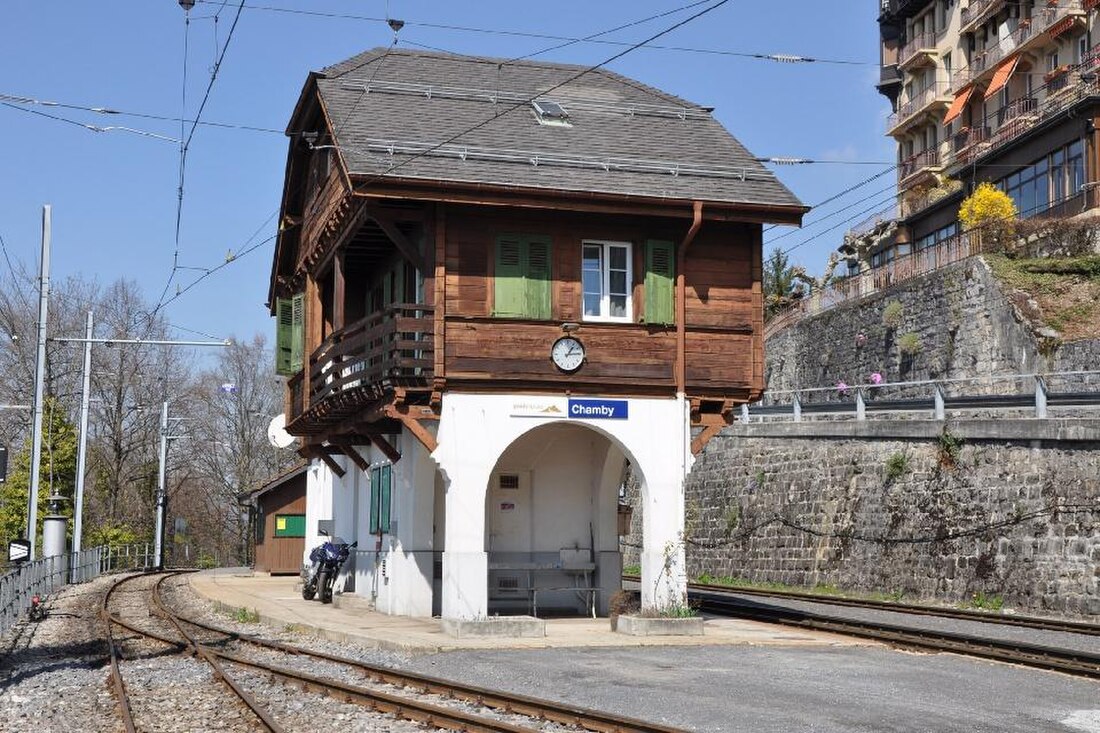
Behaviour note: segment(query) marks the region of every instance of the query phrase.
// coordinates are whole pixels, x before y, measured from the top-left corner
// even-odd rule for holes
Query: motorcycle
[[[347,545],[340,537],[335,537],[312,549],[309,556],[312,565],[303,570],[303,580],[302,595],[305,600],[312,600],[317,595],[322,603],[330,603],[332,599],[332,589],[337,575],[353,549],[357,547],[357,541]]]

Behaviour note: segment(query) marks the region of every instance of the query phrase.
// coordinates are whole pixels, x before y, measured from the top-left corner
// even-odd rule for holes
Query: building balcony
[[[937,34],[929,32],[918,35],[903,46],[898,57],[898,67],[902,70],[913,69],[934,64],[937,56]]]
[[[968,7],[962,9],[960,33],[969,33],[974,31],[1006,5],[1006,0],[972,0]]]
[[[951,154],[946,162],[948,167],[955,165],[966,165],[982,154],[989,148],[992,131],[991,126],[979,126],[972,128],[963,128],[953,136],[951,143]]]
[[[942,167],[938,149],[929,149],[913,156],[902,162],[899,168],[899,189],[905,189],[917,184],[932,174],[939,171]]]
[[[939,110],[945,110],[953,99],[947,90],[938,90],[933,86],[916,94],[909,100],[901,104],[896,112],[887,119],[888,135],[895,136],[901,133],[924,113]]]
[[[969,65],[953,73],[951,81],[952,90],[958,91],[967,84],[980,82],[993,73],[1001,61],[1016,53],[1023,53],[1051,43],[1052,39],[1084,23],[1086,12],[1080,0],[1063,0],[1057,4],[1035,9],[1032,19],[1011,20],[1010,34],[998,43],[974,54]]]
[[[369,422],[370,410],[385,406],[398,392],[430,394],[434,362],[434,308],[421,304],[395,304],[334,332],[312,353],[304,370],[288,380],[288,432],[302,436],[316,435],[354,416],[361,416],[363,422]]]

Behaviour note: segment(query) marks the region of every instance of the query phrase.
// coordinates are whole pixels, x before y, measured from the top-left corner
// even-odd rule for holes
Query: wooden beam
[[[402,458],[401,454],[381,433],[376,431],[373,427],[366,426],[360,431],[377,447],[381,450],[392,463],[397,463]]]
[[[328,466],[339,478],[343,478],[347,472],[329,455],[323,452],[318,454],[318,458]]]
[[[391,406],[386,409],[386,414],[400,421],[407,430],[431,453],[435,451],[438,446],[436,438],[414,417],[410,415],[406,409],[400,409]]]
[[[347,473],[344,469],[336,463],[330,455],[326,447],[315,445],[307,445],[297,451],[300,456],[309,460],[316,458],[325,463],[338,477],[342,478]]]
[[[683,394],[686,390],[686,297],[685,274],[687,251],[697,234],[702,223],[703,207],[701,201],[695,201],[693,208],[693,222],[680,245],[677,251],[677,261],[675,287],[675,304],[676,344],[675,375],[677,394]]]
[[[369,464],[355,448],[353,444],[349,441],[338,440],[332,443],[341,450],[342,454],[346,456],[361,470],[365,472],[369,471]]]
[[[426,265],[422,254],[416,244],[410,241],[397,226],[395,220],[375,209],[369,208],[367,214],[382,230],[393,243],[402,255],[422,273],[426,272]]]
[[[442,392],[442,382],[445,378],[445,353],[446,281],[446,222],[443,204],[437,204],[435,208],[434,233],[435,260],[434,275],[434,291],[433,372],[434,379],[440,393]]]
[[[692,455],[698,455],[704,450],[707,443],[725,427],[725,421],[719,422],[715,422],[706,425],[703,429],[693,440],[691,446]]]
[[[334,332],[347,326],[345,314],[346,292],[346,265],[345,258],[347,249],[342,249],[334,256],[333,271],[333,291],[332,296],[333,328]]]

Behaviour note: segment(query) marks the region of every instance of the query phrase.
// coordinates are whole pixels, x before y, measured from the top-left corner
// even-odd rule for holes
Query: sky
[[[693,0],[558,0],[554,3],[508,0],[247,0],[230,37],[240,0],[199,0],[188,16],[175,0],[4,0],[0,13],[0,104],[0,158],[0,234],[11,258],[37,269],[43,203],[52,205],[52,279],[80,274],[106,285],[119,278],[135,280],[151,302],[167,299],[164,311],[177,339],[246,337],[275,330],[265,304],[273,250],[273,235],[284,175],[288,139],[282,133],[308,73],[395,39],[386,17],[406,21],[396,38],[399,49],[423,46],[470,54],[516,58],[563,43],[536,35],[580,38],[659,14],[667,15],[600,37],[632,44],[645,39],[720,1],[708,0],[675,13]],[[732,0],[653,42],[686,50],[640,48],[607,65],[611,69],[714,109],[717,118],[757,156],[844,162],[772,166],[783,182],[808,205],[814,206],[890,168],[896,153],[884,133],[888,104],[873,87],[878,78],[877,5],[873,0],[758,2]],[[887,173],[808,214],[803,232],[785,226],[765,231],[765,253],[779,246],[811,273],[820,273],[846,229],[889,205],[894,174]],[[543,60],[592,65],[602,63],[627,47],[586,42],[572,44],[537,56]],[[199,119],[229,126],[198,125],[188,147],[178,241],[176,232],[181,140],[198,111],[222,48],[225,54]],[[13,102],[11,96],[153,116],[106,115],[71,108]],[[783,54],[819,59],[812,63],[776,63],[738,54]],[[129,128],[96,132],[74,123]],[[30,112],[66,117],[67,123]]]

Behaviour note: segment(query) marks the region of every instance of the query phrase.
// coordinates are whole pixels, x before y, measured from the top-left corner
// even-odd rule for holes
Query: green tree
[[[777,248],[771,254],[765,262],[763,277],[763,285],[765,300],[765,319],[769,318],[787,306],[790,302],[790,297],[795,281],[795,267],[790,264],[787,256],[781,249]]]
[[[71,519],[73,509],[72,502],[75,485],[77,444],[76,430],[54,397],[48,397],[44,406],[39,488],[37,500],[37,530],[36,544],[40,547],[42,520],[46,513],[48,496],[52,487],[56,493],[66,498],[61,511]],[[0,541],[5,545],[11,540],[24,536],[27,522],[27,507],[30,483],[31,441],[28,437],[23,449],[16,457],[7,482],[0,485]]]

